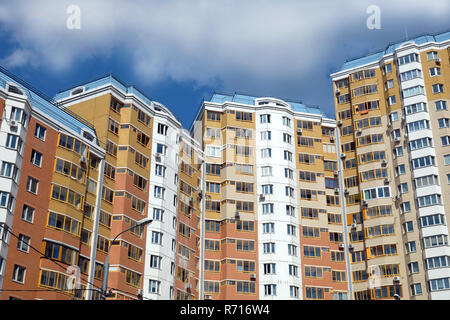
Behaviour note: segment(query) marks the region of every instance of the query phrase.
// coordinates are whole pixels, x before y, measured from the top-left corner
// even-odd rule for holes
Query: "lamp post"
[[[102,300],[106,300],[107,295],[106,290],[107,292],[107,286],[109,271],[109,257],[110,249],[116,239],[122,234],[135,228],[143,226],[150,224],[153,220],[152,219],[147,217],[137,222],[138,223],[134,226],[124,230],[117,234],[111,242],[108,248],[108,249],[104,265],[104,273],[102,285]]]

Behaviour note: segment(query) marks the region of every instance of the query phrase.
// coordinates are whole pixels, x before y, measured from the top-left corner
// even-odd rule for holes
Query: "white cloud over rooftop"
[[[256,94],[267,94],[296,98],[304,98],[306,102],[316,104],[330,103],[322,96],[331,95],[328,75],[341,65],[346,58],[362,55],[376,48],[381,48],[394,39],[402,39],[406,26],[410,36],[427,30],[422,29],[445,30],[448,26],[449,1],[445,0],[423,1],[412,0],[384,1],[355,0],[335,1],[300,1],[296,0],[272,1],[203,0],[195,1],[121,1],[115,0],[27,1],[17,0],[0,3],[0,28],[9,35],[8,41],[13,49],[6,56],[0,57],[0,63],[9,68],[25,66],[44,69],[50,72],[63,72],[85,61],[93,59],[106,59],[120,52],[120,60],[126,60],[132,67],[132,78],[145,85],[170,78],[176,81],[192,81],[199,85],[221,86],[226,90],[252,91]],[[373,3],[381,8],[381,30],[367,30],[366,25],[366,8]],[[69,30],[66,26],[67,15],[66,10],[71,3],[81,8],[81,30]]]

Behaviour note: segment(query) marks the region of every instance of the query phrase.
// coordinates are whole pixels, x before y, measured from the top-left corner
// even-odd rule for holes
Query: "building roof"
[[[361,57],[349,60],[345,62],[339,71],[343,71],[379,61],[385,56],[391,54],[403,44],[407,42],[413,42],[418,45],[420,45],[431,42],[441,43],[450,40],[450,31],[445,32],[434,35],[420,35],[408,40],[394,43],[390,43],[384,50]]]
[[[162,105],[154,100],[144,93],[134,85],[130,84],[126,84],[113,74],[110,73],[106,75],[68,87],[68,88],[61,90],[55,95],[54,99],[59,101],[70,97],[72,92],[75,88],[84,87],[84,92],[110,85],[112,85],[127,95],[133,95],[149,106],[152,106],[152,102],[157,103],[161,110],[157,110],[167,113],[171,116],[178,121],[177,117],[167,108]]]
[[[70,129],[76,133],[81,135],[83,130],[90,132],[96,136],[95,130],[92,124],[69,110],[60,108],[60,105],[54,100],[50,98],[26,82],[0,66],[0,86],[6,90],[7,88],[7,84],[13,84],[22,89],[24,93],[27,97],[31,106],[68,129]]]
[[[255,106],[255,100],[259,98],[266,98],[264,97],[259,97],[251,95],[236,93],[231,94],[214,92],[210,100],[204,100],[206,101],[220,103],[233,102]],[[280,99],[288,103],[293,111],[297,112],[313,114],[325,116],[318,106],[312,105],[303,104],[303,102]]]

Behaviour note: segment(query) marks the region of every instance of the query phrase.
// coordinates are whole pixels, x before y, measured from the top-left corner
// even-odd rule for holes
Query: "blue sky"
[[[168,0],[164,1],[72,0],[48,1],[2,0],[0,4],[0,64],[50,96],[67,87],[109,73],[114,74],[127,83],[136,85],[151,98],[167,106],[188,128],[204,96],[208,99],[214,91],[237,92],[296,100],[320,106],[324,113],[334,117],[330,73],[335,72],[346,60],[384,49],[391,42],[397,42],[416,35],[450,30],[448,16],[450,5],[448,0],[398,0],[394,1],[356,0],[324,1],[274,0],[245,1],[229,0]],[[366,22],[370,15],[366,9],[373,4],[380,8],[380,29],[369,29]],[[66,24],[71,15],[66,11],[71,4],[80,8],[80,29],[69,29]]]

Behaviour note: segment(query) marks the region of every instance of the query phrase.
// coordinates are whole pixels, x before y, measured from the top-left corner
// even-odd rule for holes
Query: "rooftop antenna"
[[[405,41],[409,40],[408,39],[408,34],[406,25],[404,26],[405,36]]]

